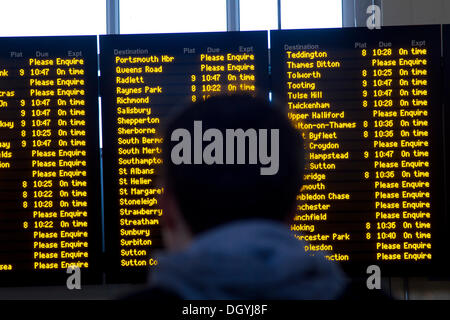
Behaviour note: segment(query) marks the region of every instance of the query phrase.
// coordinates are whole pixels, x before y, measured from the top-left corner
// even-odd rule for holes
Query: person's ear
[[[162,226],[161,231],[162,236],[165,246],[168,250],[175,251],[181,250],[188,246],[192,239],[192,233],[181,212],[180,211],[174,196],[169,190],[165,190],[161,199],[161,206],[163,210],[163,214],[161,218],[161,222]]]
[[[161,224],[166,228],[173,230],[175,227],[174,215],[176,215],[175,211],[179,210],[175,207],[172,193],[169,190],[165,189],[165,191],[162,196],[160,202],[161,200],[161,208],[163,211],[163,213],[161,217]]]

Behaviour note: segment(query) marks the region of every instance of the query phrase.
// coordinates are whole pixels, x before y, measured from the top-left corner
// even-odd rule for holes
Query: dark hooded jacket
[[[305,243],[296,239],[286,225],[269,220],[250,220],[230,223],[198,235],[189,248],[182,252],[165,254],[158,257],[158,264],[150,278],[151,288],[145,292],[129,298],[158,298],[209,299],[335,299],[342,295],[348,283],[347,279],[337,265],[328,261],[321,254],[309,255],[304,250]]]

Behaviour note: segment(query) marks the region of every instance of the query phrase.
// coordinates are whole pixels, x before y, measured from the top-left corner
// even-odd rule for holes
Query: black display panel
[[[107,281],[142,281],[149,269],[157,263],[152,257],[156,250],[162,247],[159,225],[162,212],[159,201],[164,188],[156,180],[161,171],[161,127],[169,114],[182,103],[204,99],[215,94],[240,93],[268,97],[268,73],[267,32],[220,32],[213,33],[100,36],[100,50],[102,113],[105,210],[105,230],[107,265]]]
[[[323,253],[327,259],[339,262],[352,273],[365,274],[367,266],[374,264],[380,266],[383,275],[418,275],[431,274],[436,266],[442,265],[445,248],[439,248],[445,214],[443,203],[443,144],[440,58],[441,54],[440,26],[409,26],[405,27],[382,27],[379,31],[365,28],[271,31],[271,60],[273,101],[278,104],[302,133],[305,139],[306,163],[304,185],[297,198],[296,214],[291,226],[297,237],[310,242],[304,247],[310,254]]]
[[[66,285],[67,267],[72,264],[80,267],[82,284],[98,281],[101,245],[100,176],[98,113],[97,46],[96,36],[69,37],[0,38],[0,267],[0,285]]]

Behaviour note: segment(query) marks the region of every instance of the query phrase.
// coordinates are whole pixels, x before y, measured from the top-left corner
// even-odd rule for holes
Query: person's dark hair
[[[262,99],[238,95],[240,96],[216,96],[200,102],[190,104],[177,113],[168,123],[164,131],[163,157],[164,163],[166,188],[172,192],[183,216],[194,234],[199,233],[221,224],[241,219],[260,218],[282,220],[286,218],[293,206],[302,183],[304,164],[303,140],[299,132],[294,129],[285,115]],[[203,132],[210,128],[220,129],[224,136],[223,146],[225,146],[225,129],[257,129],[268,129],[268,151],[272,150],[270,143],[270,129],[279,129],[279,171],[273,175],[260,175],[260,168],[267,166],[260,164],[220,164],[185,164],[175,165],[171,159],[171,152],[177,141],[171,141],[171,135],[174,130],[181,128],[188,130],[194,140],[194,121],[202,121]],[[248,140],[246,140],[246,162],[248,163]],[[203,142],[203,148],[210,142]]]

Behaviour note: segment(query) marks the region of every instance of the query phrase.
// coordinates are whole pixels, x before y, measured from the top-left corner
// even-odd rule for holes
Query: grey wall
[[[383,0],[342,0],[342,21],[344,27],[365,27],[368,16],[366,13],[367,7],[374,4],[382,7]]]
[[[387,26],[425,24],[450,24],[450,0],[342,0],[342,6],[343,10],[342,14],[344,27],[365,27],[367,18],[366,10],[369,5],[374,4],[379,5],[382,10],[382,25]]]
[[[382,0],[383,21],[383,25],[387,26],[400,25],[431,24],[450,24],[450,0]]]

